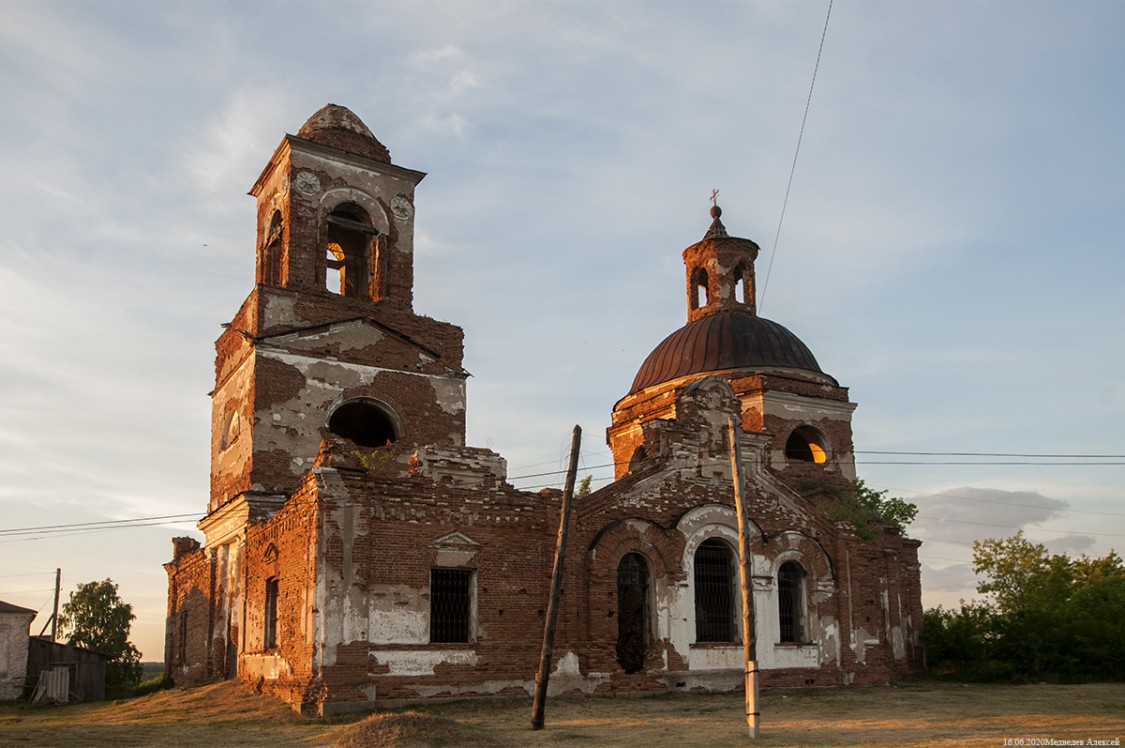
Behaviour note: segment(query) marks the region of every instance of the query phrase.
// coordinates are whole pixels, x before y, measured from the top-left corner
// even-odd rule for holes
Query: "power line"
[[[826,18],[818,51],[797,143],[777,228],[768,266],[761,290],[758,295],[758,305],[759,311],[764,305],[764,298],[775,256],[784,217],[795,173],[796,166],[808,114],[810,108],[812,95],[826,35],[832,7],[832,0],[829,0]]]
[[[198,518],[198,513],[170,515],[79,523],[15,528],[0,529],[0,537],[42,533],[49,534],[54,534],[76,529],[118,529],[119,527],[142,526],[146,524],[159,524],[165,521],[171,521]]]
[[[966,456],[989,457],[1026,458],[1064,458],[1087,459],[1125,459],[1125,454],[1078,454],[1024,453],[998,453],[976,452],[938,452],[904,451],[855,450],[855,454],[901,455],[908,456]]]
[[[1079,462],[1073,461],[929,461],[871,461],[861,460],[856,462],[857,465],[907,465],[930,466],[1010,466],[1027,465],[1050,466],[1118,466],[1125,465],[1125,461],[1120,462],[1092,461]]]
[[[1001,529],[1018,530],[1023,528],[1014,526],[954,519],[924,516],[918,514],[917,519],[924,519],[933,521],[1001,528]],[[1125,538],[1125,535],[1104,533],[1100,533],[1071,530],[1056,530],[1051,528],[1037,527],[1027,529],[1039,531],[1059,533],[1069,535],[1082,535],[1100,537]]]
[[[1001,501],[991,499],[975,498],[942,492],[922,491],[912,489],[892,487],[883,485],[868,484],[873,487],[898,492],[905,492],[934,497],[950,498],[973,502],[986,503],[1023,508],[1030,508],[1048,510],[1055,512],[1063,512],[1110,516],[1125,517],[1125,513],[1109,512],[1101,512],[1064,508],[1057,508],[1043,505]]]

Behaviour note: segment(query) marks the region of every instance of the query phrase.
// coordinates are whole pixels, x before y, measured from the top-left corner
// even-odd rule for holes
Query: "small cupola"
[[[722,210],[716,202],[711,209],[712,222],[703,239],[684,250],[683,257],[687,274],[688,321],[693,322],[703,317],[723,311],[741,311],[756,314],[754,263],[761,248],[754,241],[730,236],[721,220]]]

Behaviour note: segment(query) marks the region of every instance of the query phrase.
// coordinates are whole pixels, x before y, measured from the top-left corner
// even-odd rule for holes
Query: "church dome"
[[[329,103],[312,115],[298,131],[298,137],[386,163],[391,163],[390,151],[379,142],[359,117],[345,107]]]
[[[780,368],[797,369],[824,375],[811,351],[799,338],[782,325],[743,309],[711,313],[694,320],[671,334],[652,351],[640,368],[629,392],[631,394],[651,386],[689,375],[720,371],[753,368]]]

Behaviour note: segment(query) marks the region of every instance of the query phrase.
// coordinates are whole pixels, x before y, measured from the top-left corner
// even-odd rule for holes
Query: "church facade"
[[[207,514],[198,524],[206,540],[176,538],[170,563],[165,672],[179,684],[225,676],[256,684],[308,714],[332,714],[385,702],[442,697],[531,694],[538,665],[561,505],[561,491],[524,492],[509,484],[501,455],[465,444],[466,396],[462,329],[415,313],[412,300],[414,191],[425,174],[392,164],[389,152],[351,111],[329,104],[281,142],[250,193],[258,199],[256,286],[216,342],[216,382],[212,397],[211,488]],[[574,502],[550,684],[551,694],[740,688],[743,678],[737,543],[728,421],[735,418],[745,480],[757,654],[764,686],[878,684],[922,668],[918,544],[888,527],[858,528],[843,519],[838,506],[856,491],[849,396],[794,334],[755,312],[754,242],[728,235],[716,206],[704,238],[685,250],[688,322],[655,348],[614,410],[607,438],[616,466],[616,480]]]

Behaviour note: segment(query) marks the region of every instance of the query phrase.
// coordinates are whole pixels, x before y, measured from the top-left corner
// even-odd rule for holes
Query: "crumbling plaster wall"
[[[37,614],[33,611],[8,610],[0,613],[0,701],[18,699],[22,694],[27,673],[29,642],[29,626]]]
[[[242,632],[238,665],[239,677],[244,681],[263,684],[291,703],[299,705],[314,699],[317,672],[315,662],[318,640],[318,602],[315,595],[320,539],[320,514],[316,475],[309,471],[286,503],[267,519],[249,525],[246,530],[243,585],[245,604],[240,624]],[[277,580],[275,647],[267,647],[266,620],[267,585],[272,578]]]
[[[261,388],[254,418],[254,489],[268,491],[288,489],[312,466],[331,412],[346,400],[366,397],[383,405],[402,426],[401,440],[408,443],[447,442],[458,443],[463,434],[465,403],[464,380],[460,378],[410,373],[397,370],[338,361],[326,361],[318,357],[258,347],[259,377],[271,380],[269,388]]]
[[[390,461],[373,470],[319,469],[323,553],[318,572],[320,679],[334,687],[324,711],[347,709],[349,703],[446,695],[529,693],[537,659],[549,574],[547,513],[539,497],[514,490],[504,480],[501,458],[488,451],[444,445],[422,449],[404,473],[400,461]],[[466,643],[430,643],[430,574],[432,568],[461,568],[474,570],[471,641]]]

